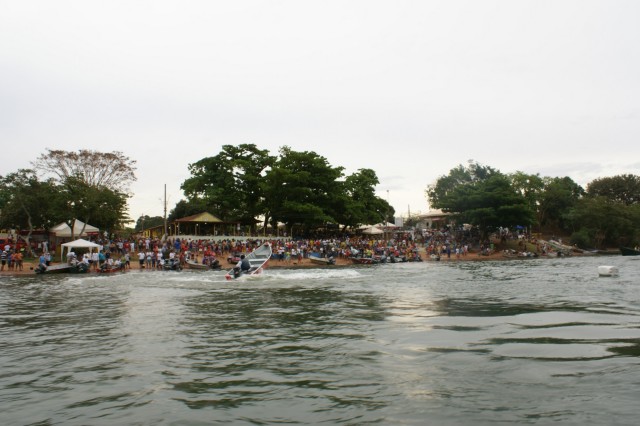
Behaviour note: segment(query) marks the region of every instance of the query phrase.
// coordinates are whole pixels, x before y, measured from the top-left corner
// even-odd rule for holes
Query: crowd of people
[[[243,254],[247,254],[263,244],[269,243],[273,251],[273,260],[286,263],[298,262],[311,256],[326,258],[348,258],[352,256],[404,256],[411,257],[417,255],[418,245],[409,234],[400,238],[387,240],[362,237],[299,239],[284,239],[252,238],[244,240],[228,239],[221,240],[173,238],[165,239],[152,238],[120,239],[96,238],[92,241],[103,246],[103,250],[82,256],[77,261],[88,263],[92,270],[98,270],[102,265],[117,262],[123,263],[124,268],[130,268],[131,258],[137,258],[140,268],[149,269],[164,269],[166,262],[179,262],[183,264],[188,260],[202,264],[219,264],[219,259],[238,258]],[[47,252],[40,257],[40,263],[47,263],[51,261],[51,255]]]
[[[243,240],[230,238],[219,240],[184,238],[177,237],[165,239],[153,238],[115,238],[97,237],[92,240],[103,247],[101,251],[84,255],[79,261],[87,262],[92,270],[98,270],[103,264],[111,265],[117,262],[125,268],[130,268],[132,258],[137,259],[140,268],[152,270],[157,269],[164,269],[167,262],[179,262],[182,266],[188,260],[196,263],[209,265],[214,262],[219,265],[221,259],[235,258],[233,265],[242,254],[247,254],[266,242],[272,246],[274,261],[287,263],[298,262],[311,256],[325,258],[348,258],[356,256],[367,257],[381,256],[412,259],[418,256],[419,249],[424,249],[428,258],[448,257],[463,258],[470,254],[472,241],[479,249],[479,254],[490,254],[495,250],[491,241],[477,241],[471,234],[445,228],[430,231],[418,236],[411,234],[396,234],[390,239],[377,238],[373,236],[350,236],[304,239],[251,237]],[[21,256],[14,253],[7,254],[3,250],[2,267],[7,263],[14,267],[18,267]],[[40,263],[50,263],[51,257],[47,251],[40,258]]]

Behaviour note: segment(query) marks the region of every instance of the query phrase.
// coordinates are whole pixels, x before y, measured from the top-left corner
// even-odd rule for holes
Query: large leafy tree
[[[90,185],[80,177],[68,177],[62,186],[62,197],[68,213],[74,218],[82,220],[85,224],[90,223],[102,230],[120,229],[128,220],[127,215],[127,195],[121,192],[102,186],[97,187]],[[70,223],[72,231],[74,224]]]
[[[485,180],[491,176],[499,174],[499,171],[488,166],[484,166],[478,163],[473,160],[469,160],[467,166],[459,165],[449,171],[448,175],[439,177],[435,183],[429,186],[425,192],[431,206],[436,208],[440,208],[441,202],[457,188],[464,185],[471,184]]]
[[[524,197],[532,211],[536,212],[536,221],[540,223],[539,211],[538,207],[539,207],[544,191],[545,185],[545,180],[538,174],[529,174],[519,171],[518,171],[510,175],[509,176],[513,188]]]
[[[544,178],[545,186],[539,202],[537,213],[538,219],[538,223],[542,226],[552,227],[561,230],[568,230],[564,220],[565,215],[574,207],[579,199],[584,195],[584,189],[569,177],[547,177]]]
[[[528,205],[535,214],[535,221],[539,227],[548,226],[562,230],[565,228],[563,218],[575,204],[584,192],[582,188],[569,177],[542,177],[538,174],[527,174],[519,171],[509,176],[512,187],[527,200]]]
[[[325,158],[314,152],[299,152],[285,146],[280,149],[280,156],[271,169],[267,173],[263,182],[265,198],[265,216],[274,226],[279,222],[283,222],[289,227],[299,225],[306,229],[315,226],[319,226],[328,222],[335,223],[338,215],[336,207],[342,189],[337,180],[343,176],[343,167],[332,167]]]
[[[47,149],[46,154],[41,154],[33,164],[35,169],[55,177],[58,182],[64,182],[70,179],[81,179],[88,187],[99,188],[108,188],[114,191],[127,192],[130,184],[136,180],[136,161],[130,159],[121,152],[117,151],[109,152],[103,152],[81,149],[76,152],[72,151],[56,150]]]
[[[82,149],[77,151],[52,150],[48,149],[46,153],[39,156],[33,163],[35,169],[48,177],[52,177],[56,183],[62,190],[63,203],[65,210],[64,219],[73,231],[75,228],[75,220],[80,218],[85,224],[90,222],[101,229],[110,229],[119,228],[129,221],[127,214],[127,201],[130,196],[127,192],[130,184],[136,180],[135,169],[136,161],[130,159],[119,151],[109,152],[102,152]]]
[[[363,224],[368,224],[377,223],[381,221],[388,221],[389,217],[393,217],[395,211],[386,201],[375,194],[375,187],[380,183],[374,170],[370,169],[361,169],[347,177],[342,184],[342,190],[336,200],[339,206],[337,209],[336,220],[346,227],[351,227]]]
[[[254,144],[243,144],[238,146],[224,145],[220,153],[212,157],[208,157],[188,166],[192,176],[183,182],[181,188],[185,194],[187,203],[204,207],[224,220],[236,220],[247,225],[254,225],[256,217],[262,214],[264,197],[261,183],[268,169],[274,160],[266,150],[258,149]]]
[[[640,205],[627,206],[623,203],[613,201],[603,196],[594,196],[592,197],[585,197],[577,201],[567,214],[566,218],[578,235],[586,236],[588,244],[601,248],[611,245],[637,244],[640,240]]]
[[[640,203],[640,176],[629,174],[623,174],[610,177],[599,178],[594,180],[588,184],[586,192],[589,197],[602,196],[614,202],[618,202],[627,205],[631,205]]]
[[[485,236],[491,229],[501,226],[530,225],[533,221],[533,211],[525,196],[512,187],[510,179],[494,169],[471,162],[469,166],[465,168],[461,166],[451,171],[448,176],[443,176],[429,189],[430,193],[429,197],[433,206],[455,214],[458,220],[477,226]]]

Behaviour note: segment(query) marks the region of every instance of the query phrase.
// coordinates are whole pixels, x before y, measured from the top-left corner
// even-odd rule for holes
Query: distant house
[[[444,212],[439,209],[434,209],[436,210],[431,210],[425,214],[420,215],[418,216],[420,223],[422,223],[424,228],[429,229],[437,228],[447,223],[451,215],[451,213]]]

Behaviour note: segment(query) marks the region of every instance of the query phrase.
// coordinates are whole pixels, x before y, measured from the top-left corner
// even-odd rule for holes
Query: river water
[[[293,270],[269,269],[261,276],[226,282],[222,272],[131,272],[120,275],[0,277],[0,424],[5,425],[201,425],[222,424],[247,425],[283,424],[408,425],[548,424],[637,425],[640,409],[640,260],[622,256],[489,262],[429,262],[354,268]],[[598,277],[598,265],[618,265],[619,277]]]

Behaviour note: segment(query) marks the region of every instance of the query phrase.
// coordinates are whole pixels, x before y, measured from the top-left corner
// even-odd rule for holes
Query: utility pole
[[[166,191],[166,184],[164,184],[164,233],[168,238],[167,227],[167,210]]]
[[[387,207],[387,209],[386,216],[384,225],[386,226],[386,222],[390,221],[389,220],[390,211],[389,211]],[[389,191],[388,189],[386,190],[387,194],[387,201],[388,207],[390,206],[389,201]]]

